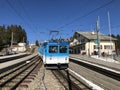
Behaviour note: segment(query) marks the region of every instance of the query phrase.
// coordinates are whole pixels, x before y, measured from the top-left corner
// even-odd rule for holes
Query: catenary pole
[[[96,25],[97,33],[97,43],[98,53],[98,57],[102,56],[101,55],[100,50],[100,36],[99,38],[100,34],[99,36],[100,32],[99,34],[100,30],[99,21],[99,15],[98,18]]]
[[[13,31],[11,34],[11,47],[12,49],[13,41]]]
[[[110,37],[110,47],[112,59],[113,59],[112,46],[111,34],[111,30],[110,19],[110,15],[108,10],[108,24]]]

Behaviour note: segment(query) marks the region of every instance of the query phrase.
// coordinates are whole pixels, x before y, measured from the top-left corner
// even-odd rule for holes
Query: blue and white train
[[[52,42],[48,41],[50,42],[46,42],[38,48],[38,50],[39,54],[43,61],[45,67],[51,69],[64,69],[68,68],[69,60],[69,44],[66,42],[61,42],[63,41],[59,42]]]

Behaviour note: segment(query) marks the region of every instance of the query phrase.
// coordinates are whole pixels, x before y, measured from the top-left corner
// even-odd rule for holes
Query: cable
[[[95,12],[102,8],[103,8],[107,6],[112,3],[113,3],[114,0],[111,0],[111,1],[102,5],[97,8],[96,8],[82,16],[79,17],[68,23],[57,28],[58,29],[64,28],[65,27],[77,21],[82,18],[86,17]]]
[[[120,25],[115,25],[117,26],[113,26],[110,28],[120,28]]]
[[[23,20],[29,28],[32,28],[30,24],[25,20],[23,16],[22,17],[20,13],[18,13],[18,12],[9,1],[10,0],[6,0],[6,1],[10,7],[10,8],[14,10],[14,11],[19,17],[23,19]],[[34,29],[30,29],[34,32],[35,32]]]
[[[35,27],[37,30],[37,28],[30,17],[26,10],[26,9],[23,4],[20,0],[18,0],[19,3],[22,8],[22,9],[24,13],[27,17],[28,19],[32,24],[35,30]],[[36,31],[36,33],[37,33],[37,32]]]

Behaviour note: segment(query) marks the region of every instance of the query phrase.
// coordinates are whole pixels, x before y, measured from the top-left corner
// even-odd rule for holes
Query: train
[[[38,49],[38,52],[43,61],[44,65],[47,69],[67,69],[69,65],[68,66],[69,62],[69,46],[68,42],[62,41],[58,42],[52,41],[47,41],[49,42],[45,42],[41,45],[40,46]]]

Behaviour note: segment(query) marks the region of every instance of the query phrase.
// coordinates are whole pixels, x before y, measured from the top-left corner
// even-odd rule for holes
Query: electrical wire
[[[25,15],[25,17],[26,15],[29,21],[30,21],[34,29],[38,29],[37,28],[30,17],[27,11],[26,10],[26,9],[23,4],[20,0],[18,0],[19,3]],[[35,32],[37,33],[36,30]]]
[[[22,19],[31,30],[35,33],[36,33],[29,23],[25,20],[23,16],[17,11],[9,1],[10,0],[6,0],[6,1],[12,10]]]
[[[70,22],[59,27],[56,29],[60,29],[72,24],[73,23],[79,20],[80,19],[84,18],[99,10],[102,8],[103,8],[114,2],[114,0],[112,0],[98,7],[87,13],[82,16],[79,17],[75,19]]]

